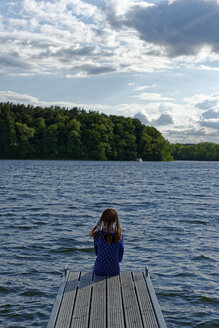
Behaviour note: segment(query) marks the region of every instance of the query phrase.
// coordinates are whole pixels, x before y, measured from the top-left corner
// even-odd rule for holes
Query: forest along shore
[[[219,160],[219,145],[212,143],[202,143],[194,145],[180,145],[182,144],[171,145],[156,128],[143,125],[139,119],[113,115],[107,115],[92,111],[87,112],[83,109],[75,107],[71,109],[56,107],[45,107],[8,103],[0,103],[0,159],[60,159],[83,160],[135,160],[140,157],[145,161],[197,160]]]

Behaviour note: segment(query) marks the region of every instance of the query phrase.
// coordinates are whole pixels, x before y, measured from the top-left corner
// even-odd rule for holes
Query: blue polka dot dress
[[[120,267],[119,262],[121,262],[123,257],[124,249],[124,239],[122,235],[122,240],[116,243],[107,243],[106,238],[101,238],[101,234],[100,232],[98,238],[94,239],[94,246],[95,252],[97,256],[94,267],[94,270],[93,270],[95,274],[104,275],[116,275],[120,273]],[[104,233],[104,237],[105,237],[107,233]]]

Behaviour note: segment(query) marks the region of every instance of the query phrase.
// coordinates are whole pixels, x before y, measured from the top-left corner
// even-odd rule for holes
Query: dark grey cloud
[[[213,142],[217,142],[219,141],[218,136],[218,131],[214,129],[210,130],[203,126],[195,129],[186,129],[182,131],[180,130],[172,129],[168,130],[167,137],[167,139],[173,140],[182,143],[188,142],[188,140],[192,143],[197,143],[203,141]]]
[[[20,58],[19,54],[16,52],[11,53],[6,55],[0,55],[0,67],[6,68],[4,67],[11,68],[25,69],[29,69],[31,68],[31,64],[27,62]]]
[[[212,129],[219,130],[219,112],[218,108],[215,107],[203,112],[201,116],[201,118],[199,122],[200,126],[210,128],[208,129]]]
[[[172,124],[174,123],[173,119],[171,115],[172,114],[166,113],[162,113],[159,117],[159,118],[155,120],[155,119],[150,122],[147,117],[147,116],[139,112],[135,114],[134,117],[135,118],[139,119],[143,124],[148,125],[162,126]]]
[[[63,57],[71,58],[76,56],[80,56],[80,57],[92,55],[95,49],[95,47],[91,46],[85,46],[87,47],[73,48],[64,48],[57,51],[54,55],[54,56]]]
[[[186,137],[195,137],[193,138],[199,137],[203,137],[207,135],[207,133],[205,129],[203,128],[190,129],[192,128],[188,129],[180,130],[173,129],[168,131],[168,135],[172,136],[173,137],[177,137],[175,136],[181,137],[181,138],[186,140]]]
[[[219,120],[202,120],[201,122],[200,120],[200,125],[205,127],[214,129],[219,130]]]
[[[162,113],[164,114],[161,114],[159,118],[155,120],[154,120],[151,122],[155,125],[165,125],[172,124],[174,123],[173,119],[171,115],[167,113]]]
[[[59,59],[62,61],[66,62],[70,61],[75,58],[78,57],[94,56],[94,53],[95,47],[91,46],[85,46],[87,47],[82,47],[78,48],[72,47],[58,49],[57,51],[52,51],[49,47],[46,51],[42,51],[38,57],[42,58],[46,58],[51,57]]]
[[[9,33],[9,32],[2,35],[0,35],[0,42],[2,45],[5,44],[7,45],[9,40],[11,41],[9,42],[16,42],[16,46],[25,47],[30,46],[34,48],[36,47],[42,49],[48,49],[48,47],[53,46],[54,46],[54,41],[48,37],[44,38],[44,39],[39,36],[33,39],[29,39],[31,38],[30,32],[24,32],[24,34],[19,34],[21,33],[17,30],[12,33]],[[34,34],[31,35],[34,36]]]
[[[135,29],[138,33],[140,38],[144,41],[165,47],[169,57],[176,57],[182,55],[195,55],[205,45],[210,45],[215,52],[219,52],[219,6],[216,0],[210,0],[206,1],[202,0],[178,0],[170,4],[166,1],[152,7],[144,7],[137,5],[133,6],[122,20],[120,16],[116,19],[111,9],[109,19],[115,28],[128,26]]]
[[[146,116],[146,115],[143,114],[139,112],[135,114],[134,117],[135,118],[139,119],[141,122],[142,123],[146,125],[149,125],[150,124]]]
[[[95,46],[86,46],[84,47],[76,48],[74,47],[62,48],[55,51],[49,48],[45,51],[43,51],[37,56],[33,56],[32,58],[40,59],[49,58],[53,58],[60,62],[64,64],[72,65],[72,69],[78,71],[79,67],[83,71],[90,72],[90,74],[101,74],[110,72],[115,71],[113,68],[103,64],[98,66],[94,64],[85,64],[79,65],[80,62],[83,63],[87,60],[86,59],[92,60],[93,63],[99,63],[99,60],[104,57],[108,58],[114,54],[110,51],[98,50]]]
[[[219,119],[219,110],[216,108],[212,108],[202,113],[202,118],[205,119]]]
[[[89,75],[96,75],[108,73],[114,72],[116,70],[112,67],[106,66],[100,66],[89,64],[84,64],[86,65],[81,65],[77,67],[74,67],[74,70],[78,71],[83,72]]]
[[[195,105],[197,108],[204,109],[209,109],[216,105],[218,101],[217,99],[215,100],[206,100],[200,103],[198,103]]]

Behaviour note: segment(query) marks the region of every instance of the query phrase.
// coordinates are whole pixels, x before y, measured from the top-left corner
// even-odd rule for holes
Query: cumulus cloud
[[[142,100],[153,101],[159,101],[157,102],[164,101],[170,101],[174,99],[170,97],[162,96],[161,94],[157,93],[145,92],[146,93],[142,93],[138,95],[133,96],[131,97],[135,97]]]
[[[14,51],[9,54],[5,55],[3,54],[1,55],[0,53],[0,65],[2,65],[5,69],[6,67],[11,68],[21,68],[26,70],[31,68],[31,64],[30,64],[23,59],[22,59],[18,53]]]
[[[211,108],[217,105],[218,104],[219,106],[219,94],[215,93],[217,94],[206,95],[208,94],[199,93],[201,94],[196,94],[191,97],[185,97],[184,99],[185,103],[189,104],[191,106],[195,107],[199,109],[204,109],[206,110]]]
[[[213,132],[208,130],[207,128],[201,127],[195,127],[191,128],[182,130],[176,128],[170,129],[166,132],[164,132],[164,136],[167,137],[168,140],[172,142],[185,143],[194,143],[205,142],[206,140],[209,142],[217,142],[218,140],[218,133]]]
[[[156,84],[152,84],[154,85],[147,85],[139,86],[134,88],[134,91],[141,91],[153,88],[157,87],[156,86]]]
[[[206,1],[200,0],[178,0],[176,1],[163,1],[155,6],[146,7],[144,8],[138,5],[132,6],[126,15],[123,21],[117,22],[117,26],[133,28],[138,32],[140,38],[146,42],[158,45],[165,48],[166,54],[170,57],[175,57],[185,55],[196,55],[203,47],[207,45],[211,47],[213,51],[219,53],[219,41],[217,33],[215,31],[219,30],[219,5],[217,0],[210,0]],[[115,25],[115,18],[111,23]]]
[[[211,108],[203,112],[202,112],[200,121],[200,125],[211,129],[219,130],[219,108],[218,108],[214,107],[216,108]]]
[[[201,122],[200,120],[200,125],[203,126],[207,127],[212,129],[219,130],[219,120],[202,120]]]
[[[57,71],[64,75],[66,70],[72,70],[75,66],[75,73],[77,76],[79,67],[84,69],[88,67],[87,75],[92,74],[102,74],[109,71],[111,61],[109,56],[104,60],[105,53],[99,47],[98,41],[101,37],[97,35],[96,31],[102,23],[104,14],[101,9],[94,5],[80,0],[60,0],[48,1],[24,0],[17,3],[16,8],[10,6],[10,16],[5,15],[4,20],[0,16],[0,40],[1,44],[0,55],[2,64],[6,63],[4,71],[7,72],[7,67],[14,68],[14,74],[16,69],[27,68],[35,74],[57,74]],[[20,55],[11,55],[12,51]],[[74,70],[68,73],[74,74]]]
[[[218,127],[219,127],[218,110],[219,107],[210,107],[211,104],[215,102],[219,95],[209,95],[199,94],[189,98],[185,98],[183,103],[180,104],[173,101],[149,102],[140,107],[136,105],[138,109],[147,119],[147,125],[154,126],[162,133],[165,138],[171,142],[188,143],[196,143],[205,141],[214,142],[219,142]],[[196,105],[205,103],[204,109]],[[141,117],[138,118],[143,122]],[[209,107],[206,106],[208,102]]]
[[[152,124],[156,126],[165,125],[173,124],[174,122],[171,114],[167,113],[164,113],[160,115],[158,119],[152,121]]]
[[[0,91],[1,101],[8,101],[37,104],[43,106],[58,105],[66,107],[78,106],[87,109],[92,109],[102,111],[108,114],[114,113],[126,116],[140,115],[146,124],[153,125],[159,129],[168,140],[181,142],[186,141],[197,142],[203,139],[210,141],[218,142],[218,122],[219,94],[196,94],[192,97],[181,99],[183,85],[175,85],[180,94],[176,95],[175,86],[169,79],[167,84],[164,78],[172,78],[171,72],[175,71],[174,82],[184,78],[178,74],[188,72],[188,67],[201,70],[202,77],[211,74],[218,70],[219,48],[219,40],[217,31],[219,30],[219,1],[213,0],[172,0],[156,1],[152,4],[144,0],[108,0],[104,1],[68,0],[18,0],[4,3],[3,7],[5,12],[0,14],[0,76],[17,77],[51,75],[71,79],[78,77],[87,77],[107,74],[111,77],[117,77],[116,73],[122,73],[121,80],[128,82],[132,78],[128,92],[121,90],[121,94],[110,102],[122,100],[116,105],[96,104],[67,102],[56,99],[52,102],[47,102],[27,94],[21,94],[10,91]],[[150,72],[160,72],[154,75],[150,81]],[[148,77],[144,72],[149,72]]]
[[[133,117],[139,119],[142,123],[146,125],[150,125],[150,123],[147,117],[147,116],[140,112],[136,113]]]
[[[116,70],[113,67],[97,65],[91,65],[87,64],[85,65],[81,65],[77,67],[74,68],[75,70],[83,73],[83,71],[85,75],[96,75],[101,74],[114,72]]]
[[[7,91],[0,91],[0,98],[2,102],[11,102],[16,103],[33,104],[39,104],[39,99],[38,101],[37,97],[34,97],[27,94],[23,94],[16,92],[14,92],[9,90]]]
[[[46,0],[25,0],[9,6],[8,15],[0,16],[0,40],[1,44],[0,55],[9,57],[14,50],[20,55],[8,66],[20,69],[28,67],[35,74],[53,74],[74,75],[105,74],[110,71],[123,72],[152,72],[156,70],[171,70],[178,65],[176,57],[183,55],[182,62],[187,60],[186,56],[200,54],[193,58],[194,63],[201,61],[200,68],[208,67],[204,60],[212,56],[211,49],[219,54],[219,41],[215,32],[219,26],[219,6],[216,0],[205,1],[201,0],[189,0],[163,1],[156,5],[141,0],[137,1],[131,0],[107,0],[105,5],[99,5],[80,0],[56,0],[52,1]],[[84,68],[88,67],[87,71],[78,72],[79,67]],[[218,56],[211,57],[212,61],[216,61]],[[210,69],[217,69],[213,65]],[[96,69],[89,69],[96,66]],[[141,91],[146,90],[146,86]]]
[[[89,109],[99,111],[109,115],[116,112],[119,115],[138,118],[146,125],[155,126],[162,133],[165,138],[171,142],[188,143],[195,143],[204,141],[215,142],[219,142],[218,127],[219,129],[218,109],[205,110],[200,113],[200,109],[194,105],[192,108],[188,101],[183,105],[175,103],[164,103],[150,102],[146,104],[130,103],[123,103],[115,105],[79,103],[63,101],[56,99],[53,101],[43,101],[37,97],[8,90],[9,91],[0,91],[0,97],[1,101],[6,102],[20,103],[38,105],[42,106],[42,107],[55,105],[67,108],[71,108],[77,106],[89,110]]]
[[[45,101],[41,100],[37,97],[12,91],[11,90],[7,90],[5,91],[0,91],[0,98],[2,102],[7,102],[18,103],[27,104],[25,105],[31,104],[35,106],[49,107],[50,106],[58,106],[68,108],[79,107],[88,110],[96,110],[103,111],[112,110],[112,107],[108,106],[105,106],[101,104],[90,104],[80,103],[80,104],[73,102],[62,101],[58,100],[50,101]]]
[[[185,98],[185,100],[189,107],[192,107],[194,112],[196,109],[196,113],[199,114],[199,119],[197,119],[197,120],[201,126],[207,127],[213,129],[218,129],[219,125],[219,94],[206,95],[204,94],[200,94],[194,96],[190,98]]]
[[[80,47],[76,46],[77,47],[70,46],[72,47],[49,47],[44,51],[43,51],[39,54],[38,58],[48,58],[48,57],[56,59],[67,62],[71,62],[75,59],[79,60],[80,58],[94,55],[95,47],[91,46]]]
[[[207,99],[201,102],[196,104],[196,108],[197,107],[201,109],[207,109],[211,108],[211,107],[216,105],[218,102],[218,100],[216,99]]]
[[[168,8],[175,5],[164,2],[163,6],[150,4],[144,1],[123,0],[119,1],[111,0],[106,1],[106,5],[97,5],[80,0],[56,0],[52,1],[46,0],[23,0],[10,7],[10,15],[4,15],[4,19],[0,15],[0,39],[1,45],[0,54],[8,56],[12,50],[20,54],[20,60],[14,61],[14,68],[20,68],[25,62],[33,68],[30,73],[39,74],[54,74],[73,75],[105,74],[110,71],[123,72],[152,72],[156,70],[169,70],[174,68],[173,60],[166,56],[166,42],[162,43],[155,37],[153,42],[149,39],[142,37],[144,33],[148,33],[158,27],[160,23],[158,14],[164,7]],[[144,22],[151,10],[157,20],[156,25],[151,19],[147,21],[148,26],[144,26]],[[88,67],[87,72],[78,72],[79,67],[83,68]],[[98,68],[90,70],[90,66]],[[119,23],[115,23],[117,19]]]
[[[202,114],[202,118],[205,119],[219,119],[219,109],[217,108],[212,108],[208,110],[203,112]]]
[[[130,0],[119,0],[121,1],[115,0],[106,0],[106,6],[108,10],[108,14],[114,16],[112,15],[119,16],[124,15],[128,10],[130,6],[131,2]]]

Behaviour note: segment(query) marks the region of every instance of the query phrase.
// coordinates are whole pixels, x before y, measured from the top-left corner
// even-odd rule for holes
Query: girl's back
[[[109,275],[115,275],[120,273],[120,267],[119,262],[121,262],[123,257],[124,250],[124,246],[123,235],[121,240],[116,242],[112,242],[115,239],[115,233],[108,236],[109,233],[104,232],[100,231],[96,237],[95,235],[94,244],[95,252],[97,256],[94,267],[94,273],[96,274]],[[112,241],[111,243],[107,242],[107,237],[111,237]]]
[[[115,275],[120,273],[120,267],[119,262],[121,262],[123,257],[124,249],[124,243],[120,225],[117,212],[113,209],[109,208],[103,212],[101,217],[96,226],[92,230],[90,236],[94,238],[94,244],[95,252],[97,256],[94,267],[94,274],[111,275]]]

